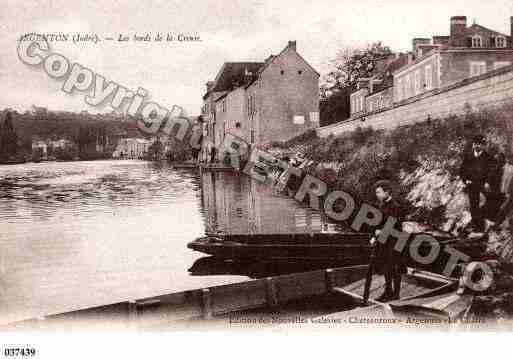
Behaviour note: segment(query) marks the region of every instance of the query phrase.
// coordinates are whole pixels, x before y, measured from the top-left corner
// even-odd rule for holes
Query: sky
[[[199,113],[206,82],[214,78],[225,61],[262,61],[270,55],[279,53],[291,39],[297,41],[297,50],[322,76],[329,68],[329,62],[343,48],[364,46],[369,43],[380,41],[397,51],[410,51],[412,38],[449,34],[450,16],[467,15],[469,26],[473,21],[501,32],[510,34],[510,18],[513,14],[513,2],[509,0],[426,0],[386,0],[248,1],[195,0],[185,1],[165,0],[107,1],[34,0],[3,0],[0,15],[0,109],[8,107],[20,110],[30,109],[33,104],[53,110],[87,111],[91,112],[112,111],[111,107],[96,108],[84,103],[85,92],[66,94],[60,90],[63,81],[50,78],[41,67],[32,67],[21,62],[17,55],[17,38],[26,33],[97,34],[102,41],[96,43],[51,42],[51,50],[64,56],[72,63],[78,63],[119,84],[133,90],[142,87],[148,90],[151,100],[170,109],[175,105],[183,107],[190,115]],[[148,33],[199,36],[201,42],[122,42],[116,41],[121,34],[131,37]],[[115,41],[106,41],[105,37],[113,37]]]

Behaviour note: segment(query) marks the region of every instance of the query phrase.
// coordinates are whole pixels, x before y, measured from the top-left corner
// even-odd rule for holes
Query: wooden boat
[[[177,169],[189,169],[198,168],[198,165],[195,163],[173,163],[172,166]]]
[[[292,314],[304,318],[306,325],[319,316],[340,318],[370,312],[378,313],[385,312],[389,316],[409,315],[413,313],[418,318],[435,316],[454,320],[461,317],[468,308],[472,300],[473,294],[457,294],[458,280],[410,268],[402,281],[402,299],[384,304],[371,299],[381,294],[384,284],[382,276],[374,276],[371,287],[369,305],[365,307],[362,302],[363,288],[368,266],[367,265],[321,270],[272,277],[157,296],[53,315],[0,326],[0,329],[32,328],[49,329],[67,327],[100,327],[106,325],[110,328],[122,327],[137,328],[174,328],[209,325],[203,320],[210,320],[218,324],[233,327],[238,317],[251,318],[270,318],[265,324],[272,325],[283,324],[279,318],[290,318]],[[262,322],[255,321],[255,325],[262,326]]]
[[[209,164],[211,165],[203,165],[201,166],[202,170],[212,172],[234,172],[235,170],[235,168],[231,166],[221,165],[213,165]]]
[[[220,164],[199,164],[199,165],[195,163],[174,163],[171,165],[175,168],[180,169],[186,169],[199,168],[205,171],[216,172],[232,172],[236,170],[233,167]]]
[[[337,320],[350,324],[395,324],[399,323],[416,325],[415,321],[426,318],[431,319],[430,324],[448,324],[462,318],[463,314],[467,311],[472,303],[473,296],[471,293],[459,294],[459,280],[428,272],[408,268],[408,272],[404,277],[401,287],[401,298],[392,302],[384,303],[379,302],[374,299],[384,291],[385,282],[383,276],[374,275],[371,283],[369,304],[364,304],[364,297],[365,278],[360,279],[345,286],[338,285],[336,281],[331,287],[332,291],[354,303],[355,308],[323,316],[323,319],[333,322]]]
[[[0,161],[0,165],[11,165],[22,164],[28,162],[24,159],[12,159],[8,160]]]
[[[188,244],[188,248],[220,258],[238,260],[311,261],[328,261],[339,266],[366,263],[370,255],[371,247],[369,243],[370,234],[364,233],[293,233],[289,234],[259,234],[251,235],[241,234],[237,235],[217,234],[199,238]],[[437,235],[433,237],[438,240],[441,246],[440,254],[434,264],[422,268],[432,270],[445,265],[450,256],[444,250],[444,246],[450,246],[468,255],[474,259],[480,258],[485,249],[485,241],[478,240],[472,241],[463,240],[448,236]],[[430,246],[425,244],[418,249],[423,256],[429,254]],[[418,265],[410,258],[410,254],[406,253],[406,260],[412,265]]]

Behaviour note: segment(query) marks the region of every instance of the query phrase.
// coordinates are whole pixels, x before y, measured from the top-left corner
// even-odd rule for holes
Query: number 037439
[[[5,348],[3,353],[5,357],[34,357],[36,354],[36,349],[34,348]]]

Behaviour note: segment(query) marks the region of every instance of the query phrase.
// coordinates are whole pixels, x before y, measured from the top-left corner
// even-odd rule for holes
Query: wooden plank
[[[251,281],[229,285],[219,286],[210,288],[212,299],[212,310],[214,315],[222,314],[230,312],[266,306],[268,300],[265,280],[255,280]]]
[[[344,289],[344,290],[352,292],[356,292],[359,291],[360,288],[363,294],[363,288],[365,283],[365,279],[363,279],[358,281],[357,281],[348,285],[342,288]]]
[[[403,282],[401,286],[401,290],[400,292],[401,298],[405,298],[417,295],[427,290],[425,287],[419,286],[411,283],[405,282]]]
[[[364,300],[363,296],[357,294],[352,292],[349,292],[343,289],[338,287],[335,287],[331,290],[337,293],[342,294],[351,298],[355,300],[358,304],[363,304]],[[371,304],[378,305],[382,305],[385,303],[378,302],[372,299],[367,300]]]
[[[139,319],[139,323],[144,326],[157,325],[161,323],[168,323],[174,321],[201,317],[203,313],[202,303],[203,299],[200,290],[189,291],[176,293],[150,298],[148,298],[138,301]]]
[[[438,299],[432,302],[424,304],[424,306],[436,309],[442,310],[444,309],[453,303],[459,300],[460,300],[461,296],[456,294],[452,294]]]
[[[385,284],[385,280],[384,276],[376,275],[374,275],[372,281],[370,291],[371,296],[375,295],[375,294],[383,288]],[[356,290],[357,293],[363,296],[364,286],[365,283],[363,281],[363,285]]]
[[[379,296],[384,292],[385,288],[385,282],[384,277],[382,281],[383,282],[380,282],[376,283],[371,286],[370,295],[371,298],[375,298]]]
[[[365,278],[366,273],[367,269],[367,265],[361,265],[359,266],[347,267],[343,268],[333,269],[333,280],[334,286],[344,287],[350,284],[358,281]]]
[[[313,272],[309,272],[276,277],[274,282],[276,287],[278,301],[281,303],[291,300],[312,296],[319,295],[326,293],[325,276],[325,271],[314,271]]]

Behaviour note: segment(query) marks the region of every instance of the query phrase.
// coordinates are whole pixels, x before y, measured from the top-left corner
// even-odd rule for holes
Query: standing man
[[[471,228],[478,232],[484,232],[484,217],[483,212],[480,206],[480,194],[483,193],[488,202],[493,196],[493,192],[497,190],[489,184],[497,182],[491,177],[496,175],[496,166],[494,158],[485,151],[485,147],[486,143],[485,138],[481,135],[476,135],[472,141],[471,149],[464,154],[460,172],[460,176],[466,186],[465,189],[469,197],[470,210],[472,219],[471,224]]]
[[[213,164],[216,162],[216,158],[217,150],[215,146],[213,144],[210,148],[210,163]]]
[[[383,274],[385,278],[385,291],[380,297],[376,298],[377,301],[384,302],[399,299],[402,276],[406,271],[405,261],[402,257],[401,253],[394,249],[395,242],[388,238],[385,244],[375,239],[379,236],[380,230],[376,230],[375,238],[371,239],[371,245],[376,245],[376,256],[378,273]],[[382,180],[375,183],[375,194],[379,202],[379,207],[383,214],[383,225],[389,217],[393,217],[397,220],[396,225],[397,229],[402,230],[401,210],[399,205],[393,197],[393,187],[390,181]]]

